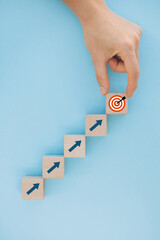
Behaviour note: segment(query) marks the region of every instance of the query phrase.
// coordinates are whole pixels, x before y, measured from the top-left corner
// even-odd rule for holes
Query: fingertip
[[[105,87],[100,87],[100,91],[102,96],[105,96],[107,94],[108,90],[108,89],[103,88]]]
[[[133,96],[133,94],[126,94],[127,96],[127,98],[132,98]]]
[[[134,92],[130,90],[127,89],[126,94],[128,98],[132,98],[134,94]]]

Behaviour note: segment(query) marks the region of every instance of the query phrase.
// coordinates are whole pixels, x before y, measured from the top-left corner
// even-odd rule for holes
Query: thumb
[[[97,58],[93,60],[93,62],[95,70],[97,80],[100,87],[100,90],[102,95],[106,95],[109,89],[109,79],[107,71],[106,61],[103,59],[99,59]]]

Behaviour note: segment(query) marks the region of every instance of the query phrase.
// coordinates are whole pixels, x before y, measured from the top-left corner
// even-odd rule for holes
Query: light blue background
[[[58,180],[46,180],[46,195],[44,201],[21,201],[21,180],[24,175],[42,175],[42,156],[46,154],[63,154],[63,140],[64,134],[83,134],[85,127],[85,114],[94,114],[105,113],[105,98],[100,95],[91,58],[84,45],[82,28],[79,22],[72,12],[59,0],[29,0],[25,1],[17,0],[0,0],[0,177],[0,240],[7,240],[49,239],[56,240],[86,240],[90,239],[95,240],[160,240],[160,234],[160,139],[160,79],[159,75],[160,65],[160,33],[159,29],[160,19],[160,2],[156,0],[117,0],[109,1],[109,7],[118,14],[140,25],[143,30],[140,47],[140,64],[141,74],[139,82],[139,87],[135,95],[129,102],[129,110],[128,115],[114,116],[108,116],[108,137],[87,138],[86,159],[65,159],[65,178]],[[111,82],[110,91],[125,91],[127,75],[114,73],[109,68],[109,75]]]

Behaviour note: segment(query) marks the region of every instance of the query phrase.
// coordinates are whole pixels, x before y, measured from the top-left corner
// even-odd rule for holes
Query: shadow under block
[[[127,114],[128,110],[128,98],[126,97],[126,93],[107,93],[106,98],[106,114]]]
[[[22,199],[25,200],[43,200],[44,196],[45,186],[45,182],[43,181],[45,181],[42,177],[38,177],[34,176],[36,177],[24,177],[22,180]]]
[[[57,179],[58,178],[64,178],[64,157],[62,156],[44,156],[43,159],[43,178]]]
[[[104,113],[103,115],[86,115],[85,118],[85,135],[88,136],[106,136],[107,134],[107,117]]]
[[[64,138],[64,157],[69,158],[84,158],[85,156],[85,135],[65,135]]]

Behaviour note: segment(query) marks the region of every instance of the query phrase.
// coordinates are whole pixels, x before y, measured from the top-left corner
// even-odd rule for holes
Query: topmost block
[[[126,97],[126,93],[108,93],[106,96],[106,114],[127,114],[128,108],[128,98]]]

